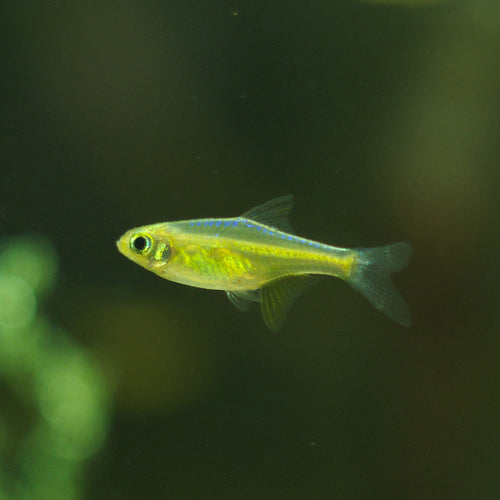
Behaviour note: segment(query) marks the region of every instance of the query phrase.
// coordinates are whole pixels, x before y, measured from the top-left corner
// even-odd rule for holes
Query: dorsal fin
[[[275,199],[274,199],[253,208],[245,212],[241,217],[269,226],[288,233],[294,233],[294,231],[288,219],[288,218],[293,206],[293,195],[286,195]]]

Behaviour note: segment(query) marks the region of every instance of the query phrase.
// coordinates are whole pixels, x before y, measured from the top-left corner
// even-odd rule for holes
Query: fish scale
[[[254,229],[258,232],[261,232],[270,236],[275,236],[284,240],[293,241],[306,245],[312,246],[315,248],[321,248],[326,250],[332,247],[312,240],[296,237],[296,236],[279,231],[270,229],[270,228],[242,218],[235,219],[200,219],[189,221],[189,225],[192,227],[196,226],[213,227],[211,226],[219,227],[222,225],[226,227],[236,227],[241,224],[250,229]],[[220,236],[220,234],[216,234],[216,236]]]

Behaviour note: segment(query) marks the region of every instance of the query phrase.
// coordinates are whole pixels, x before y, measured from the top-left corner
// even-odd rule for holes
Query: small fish
[[[380,311],[402,326],[410,326],[411,320],[409,308],[392,283],[389,275],[401,269],[408,263],[412,252],[410,243],[401,242],[382,247],[349,249],[339,248],[296,236],[287,219],[293,204],[293,196],[287,195],[270,201],[245,212],[241,217],[220,219],[200,219],[152,224],[128,230],[117,242],[118,250],[129,259],[165,279],[201,288],[225,291],[230,301],[241,310],[246,311],[252,302],[260,302],[263,317],[268,327],[275,332],[281,328],[292,303],[304,289],[308,287],[318,274],[342,278],[362,294]]]

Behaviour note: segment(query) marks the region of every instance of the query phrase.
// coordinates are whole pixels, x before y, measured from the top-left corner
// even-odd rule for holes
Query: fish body
[[[274,332],[281,328],[291,304],[304,288],[310,285],[314,276],[321,275],[335,276],[345,280],[362,293],[380,310],[400,324],[407,326],[411,323],[408,307],[390,281],[389,275],[406,265],[411,255],[411,246],[406,242],[373,249],[351,249],[339,248],[296,236],[293,232],[287,218],[293,203],[292,196],[284,196],[254,208],[239,217],[219,219],[200,219],[152,224],[128,230],[117,242],[119,251],[136,263],[165,279],[196,287],[225,291],[232,302],[241,310],[246,310],[252,301],[260,302],[265,321]]]

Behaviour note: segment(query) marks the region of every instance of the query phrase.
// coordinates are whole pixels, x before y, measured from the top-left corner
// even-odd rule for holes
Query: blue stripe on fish
[[[275,228],[269,228],[256,223],[250,219],[240,218],[227,220],[209,219],[205,219],[190,221],[190,226],[194,227],[194,226],[215,227],[238,227],[239,223],[243,223],[246,228],[255,230],[267,235],[277,237],[281,239],[309,246],[318,249],[327,250],[329,249],[328,245],[318,243],[313,240],[309,240],[275,230]],[[217,233],[213,236],[219,237],[221,233]]]

